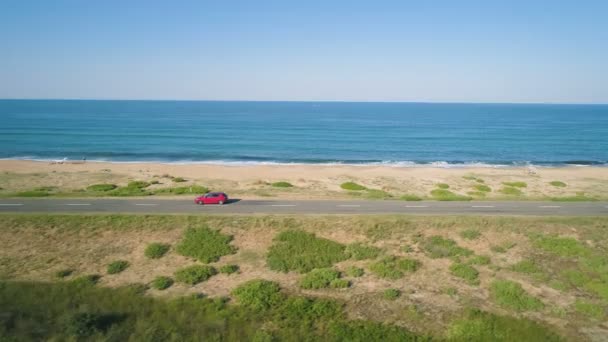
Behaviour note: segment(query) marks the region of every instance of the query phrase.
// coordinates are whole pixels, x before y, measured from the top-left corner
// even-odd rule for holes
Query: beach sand
[[[55,187],[63,191],[75,191],[97,183],[109,183],[124,185],[130,180],[157,181],[161,184],[153,185],[150,189],[177,186],[202,185],[214,190],[225,191],[245,199],[273,197],[294,199],[353,198],[384,197],[379,191],[350,192],[339,188],[343,182],[353,181],[370,189],[380,190],[396,198],[406,194],[429,197],[432,190],[437,188],[438,183],[448,184],[450,191],[459,194],[488,199],[515,198],[503,194],[500,190],[505,187],[504,182],[526,182],[526,188],[519,188],[523,193],[518,199],[536,199],[582,195],[604,199],[608,197],[608,167],[560,167],[544,168],[508,167],[497,168],[485,167],[402,167],[380,166],[328,165],[228,165],[96,162],[55,164],[46,162],[15,160],[1,160],[0,165],[0,193],[7,193],[30,190],[39,187]],[[286,181],[294,185],[290,188],[275,188],[270,184],[278,181]],[[479,185],[486,185],[492,190],[483,196],[474,188]],[[170,177],[184,177],[187,181],[183,183],[174,183]],[[566,183],[565,188],[551,185],[552,180]]]

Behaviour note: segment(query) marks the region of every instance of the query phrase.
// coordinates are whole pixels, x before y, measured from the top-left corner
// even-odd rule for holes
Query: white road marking
[[[156,206],[159,204],[153,204],[141,203],[137,203],[134,205],[141,206]]]
[[[88,203],[69,203],[71,204],[66,204],[64,205],[71,206],[88,206],[92,204]]]
[[[425,208],[429,206],[421,205],[407,205],[404,207],[409,208]]]
[[[279,204],[277,205],[271,205],[269,206],[278,207],[293,207],[297,205],[291,204]]]
[[[561,208],[561,206],[553,206],[550,205],[546,206],[539,206],[539,208]]]
[[[360,205],[338,205],[338,207],[360,207]]]
[[[488,205],[476,205],[472,206],[472,208],[494,208],[494,206]]]
[[[0,206],[22,206],[25,204],[20,204],[14,203],[16,204],[7,203],[9,204],[0,204]]]

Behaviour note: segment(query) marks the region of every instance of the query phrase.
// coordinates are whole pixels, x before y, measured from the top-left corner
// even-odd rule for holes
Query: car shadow
[[[237,198],[235,199],[228,199],[226,203],[224,204],[231,204],[236,203],[241,201],[242,200]]]

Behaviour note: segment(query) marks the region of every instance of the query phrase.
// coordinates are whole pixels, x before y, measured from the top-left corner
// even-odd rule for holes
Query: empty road
[[[608,216],[608,202],[571,202],[499,201],[446,202],[430,201],[413,202],[395,201],[351,201],[329,200],[239,200],[223,205],[195,205],[192,200],[153,199],[0,199],[0,212],[75,213],[148,213],[227,214],[390,214],[461,215],[523,215],[546,216]]]

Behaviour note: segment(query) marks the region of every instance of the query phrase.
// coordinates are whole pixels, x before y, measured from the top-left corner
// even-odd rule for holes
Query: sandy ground
[[[504,197],[499,191],[503,186],[503,182],[523,181],[528,185],[523,191],[525,197],[534,198],[561,196],[573,196],[579,193],[600,198],[608,197],[608,167],[582,167],[536,168],[532,170],[524,167],[498,168],[454,168],[333,165],[271,165],[237,166],[191,164],[185,165],[153,163],[114,163],[98,162],[53,164],[46,162],[11,160],[1,160],[0,165],[0,187],[7,191],[24,191],[40,186],[54,186],[69,190],[81,189],[91,184],[109,182],[121,185],[131,180],[146,180],[161,179],[161,184],[157,187],[174,186],[168,176],[185,178],[190,182],[179,185],[198,184],[217,190],[230,191],[246,198],[269,197],[300,198],[332,198],[349,196],[348,192],[340,189],[340,184],[347,181],[354,181],[371,189],[383,190],[397,197],[404,194],[428,196],[438,183],[450,184],[450,191],[465,195],[472,191],[476,185],[483,184],[469,178],[476,177],[493,190],[483,197],[494,199]],[[293,188],[275,189],[269,184],[278,181],[287,181],[293,184]],[[551,180],[565,182],[567,187],[557,187],[550,185]]]

